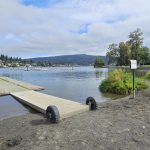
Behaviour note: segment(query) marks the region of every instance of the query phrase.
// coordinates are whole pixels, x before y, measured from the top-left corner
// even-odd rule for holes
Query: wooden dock
[[[84,112],[89,110],[89,106],[88,105],[84,105],[80,103],[64,99],[56,97],[41,93],[33,91],[22,91],[24,92],[19,92],[11,93],[11,95],[23,103],[39,111],[44,114],[46,114],[46,110],[49,105],[53,105],[57,107],[59,111],[60,117],[60,119],[63,119],[79,113]]]

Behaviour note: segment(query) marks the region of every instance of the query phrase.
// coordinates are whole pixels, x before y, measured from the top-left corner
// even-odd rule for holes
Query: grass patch
[[[110,93],[124,95],[129,95],[132,91],[132,74],[130,73],[128,73],[121,69],[117,69],[119,70],[114,70],[114,71],[109,73],[107,79],[103,80],[99,87],[100,90],[105,93]],[[135,88],[136,90],[140,90],[145,89],[149,87],[147,83],[141,78],[137,78],[136,76],[135,81]]]

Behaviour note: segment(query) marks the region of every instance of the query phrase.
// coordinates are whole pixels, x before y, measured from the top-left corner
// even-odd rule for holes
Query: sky
[[[114,43],[118,43],[122,41],[127,41],[129,33],[139,28],[141,29],[144,34],[144,41],[143,45],[150,47],[150,0],[0,0],[0,53],[2,53],[11,56],[16,56],[24,58],[39,57],[49,56],[64,55],[78,54],[101,55],[105,55],[108,50],[109,44]]]

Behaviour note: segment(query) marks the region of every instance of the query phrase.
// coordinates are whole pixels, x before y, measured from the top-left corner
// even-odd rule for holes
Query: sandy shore
[[[150,148],[150,89],[138,93],[136,99],[125,98],[118,100],[105,103],[100,105],[97,111],[92,112],[88,112],[77,115],[71,118],[66,119],[62,121],[58,124],[51,124],[47,123],[46,119],[41,114],[37,113],[31,113],[26,115],[0,121],[0,150],[12,149],[13,150],[149,150]]]

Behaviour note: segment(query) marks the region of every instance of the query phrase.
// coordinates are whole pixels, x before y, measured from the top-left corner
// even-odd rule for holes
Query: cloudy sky
[[[140,27],[144,34],[144,45],[149,46],[150,48],[150,0],[0,0],[0,53],[6,54],[10,56],[18,56],[24,58],[30,57],[45,56],[50,56],[72,54],[84,54],[101,55],[105,55],[109,44],[113,43],[117,43],[121,41],[127,40],[130,32]]]

